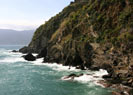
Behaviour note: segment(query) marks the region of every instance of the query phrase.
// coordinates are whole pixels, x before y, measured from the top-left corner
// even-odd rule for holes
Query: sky
[[[23,30],[27,30],[36,29],[38,27],[53,16],[60,12],[63,8],[70,4],[71,1],[74,1],[72,0],[0,0],[0,29],[6,29]]]

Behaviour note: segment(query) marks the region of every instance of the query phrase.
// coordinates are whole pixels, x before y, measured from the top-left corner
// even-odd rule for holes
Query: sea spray
[[[10,52],[13,50],[6,49],[2,51],[0,55],[4,56],[2,59],[0,56],[0,94],[3,95],[70,95],[108,95],[110,94],[110,90],[97,86],[94,82],[96,81],[88,81],[87,77],[91,77],[93,78],[93,74],[95,76],[100,76],[101,72],[104,73],[104,70],[94,72],[92,71],[87,70],[83,71],[78,69],[75,69],[75,67],[71,67],[71,69],[69,69],[69,66],[62,66],[61,64],[51,63],[43,63],[43,58],[37,59],[37,60],[32,62],[24,60],[22,56],[24,55],[20,53],[14,53]],[[75,78],[75,80],[69,81],[61,80],[62,77],[70,74],[72,73],[79,74],[84,73],[84,75],[78,78]],[[86,74],[90,74],[90,76],[88,75]],[[96,79],[94,79],[94,80],[98,80]]]

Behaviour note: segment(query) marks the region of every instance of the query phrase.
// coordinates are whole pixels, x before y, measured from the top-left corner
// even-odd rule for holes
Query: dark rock
[[[92,70],[97,71],[101,68],[99,66],[93,65],[89,68]]]
[[[44,58],[43,62],[46,63],[48,63],[50,58],[48,56],[44,57]]]
[[[68,77],[72,77],[72,76],[76,77],[78,75],[74,74],[70,74],[69,76],[68,74]]]
[[[112,68],[111,64],[102,64],[101,67],[102,69],[106,69],[106,70],[110,68]]]
[[[81,65],[83,64],[83,61],[78,53],[76,53],[74,57],[73,61],[71,65],[73,66],[77,66],[78,65],[82,67]]]
[[[26,54],[28,55],[23,56],[25,60],[31,61],[35,61],[36,60],[36,56],[35,58],[31,53]]]
[[[70,66],[72,63],[72,61],[73,59],[71,55],[67,57],[63,65],[65,66],[69,66],[68,65]]]
[[[43,62],[46,63],[59,63],[58,59],[52,58],[54,57],[47,56],[45,57],[44,58]]]
[[[40,52],[37,57],[37,58],[46,57],[47,55],[47,47],[44,47]]]
[[[19,51],[16,50],[11,51],[15,53]]]
[[[133,95],[133,90],[132,88],[129,92],[129,95]],[[132,85],[132,87],[133,87],[133,86]]]
[[[66,66],[74,66],[78,69],[85,70],[85,68],[83,64],[83,60],[82,59],[78,53],[75,53],[73,56],[69,55],[66,59],[65,63],[63,64]]]
[[[84,76],[83,75],[83,73],[82,73],[78,75],[74,74],[71,74],[65,77],[64,79],[70,78],[73,79],[76,77]]]
[[[111,76],[109,75],[104,75],[103,77],[104,79],[111,78]]]
[[[20,52],[23,53],[34,53],[34,50],[31,48],[26,46],[22,48],[18,51]]]
[[[115,66],[119,65],[118,64],[117,60],[114,60],[113,65]]]
[[[103,69],[107,70],[108,73],[112,74],[114,71],[111,65],[112,64],[102,64],[100,68]]]

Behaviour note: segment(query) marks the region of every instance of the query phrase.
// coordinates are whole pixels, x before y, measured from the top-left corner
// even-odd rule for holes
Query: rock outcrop
[[[19,50],[19,52],[24,53],[34,53],[36,51],[34,49],[26,46],[22,48]]]
[[[35,61],[36,59],[37,58],[30,53],[28,53],[28,54],[23,56],[25,60],[30,61]]]
[[[12,50],[12,52],[17,53],[15,52],[19,52],[16,50]]]

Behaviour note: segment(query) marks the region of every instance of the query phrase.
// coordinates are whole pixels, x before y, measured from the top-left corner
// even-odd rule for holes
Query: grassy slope
[[[119,46],[119,44],[124,43],[126,43],[130,41],[133,41],[133,32],[132,34],[133,28],[132,30],[133,26],[133,1],[131,0],[100,0],[102,1],[96,0],[91,0],[87,3],[89,4],[82,3],[78,4],[72,4],[64,9],[62,12],[53,17],[43,25],[40,26],[36,31],[33,38],[32,42],[33,47],[37,44],[33,42],[39,39],[43,36],[47,36],[48,40],[51,39],[50,41],[55,41],[59,35],[62,35],[62,33],[64,34],[62,38],[62,40],[61,44],[63,44],[65,39],[65,41],[67,41],[72,39],[72,38],[78,41],[84,41],[102,43],[110,42],[114,45]]]

